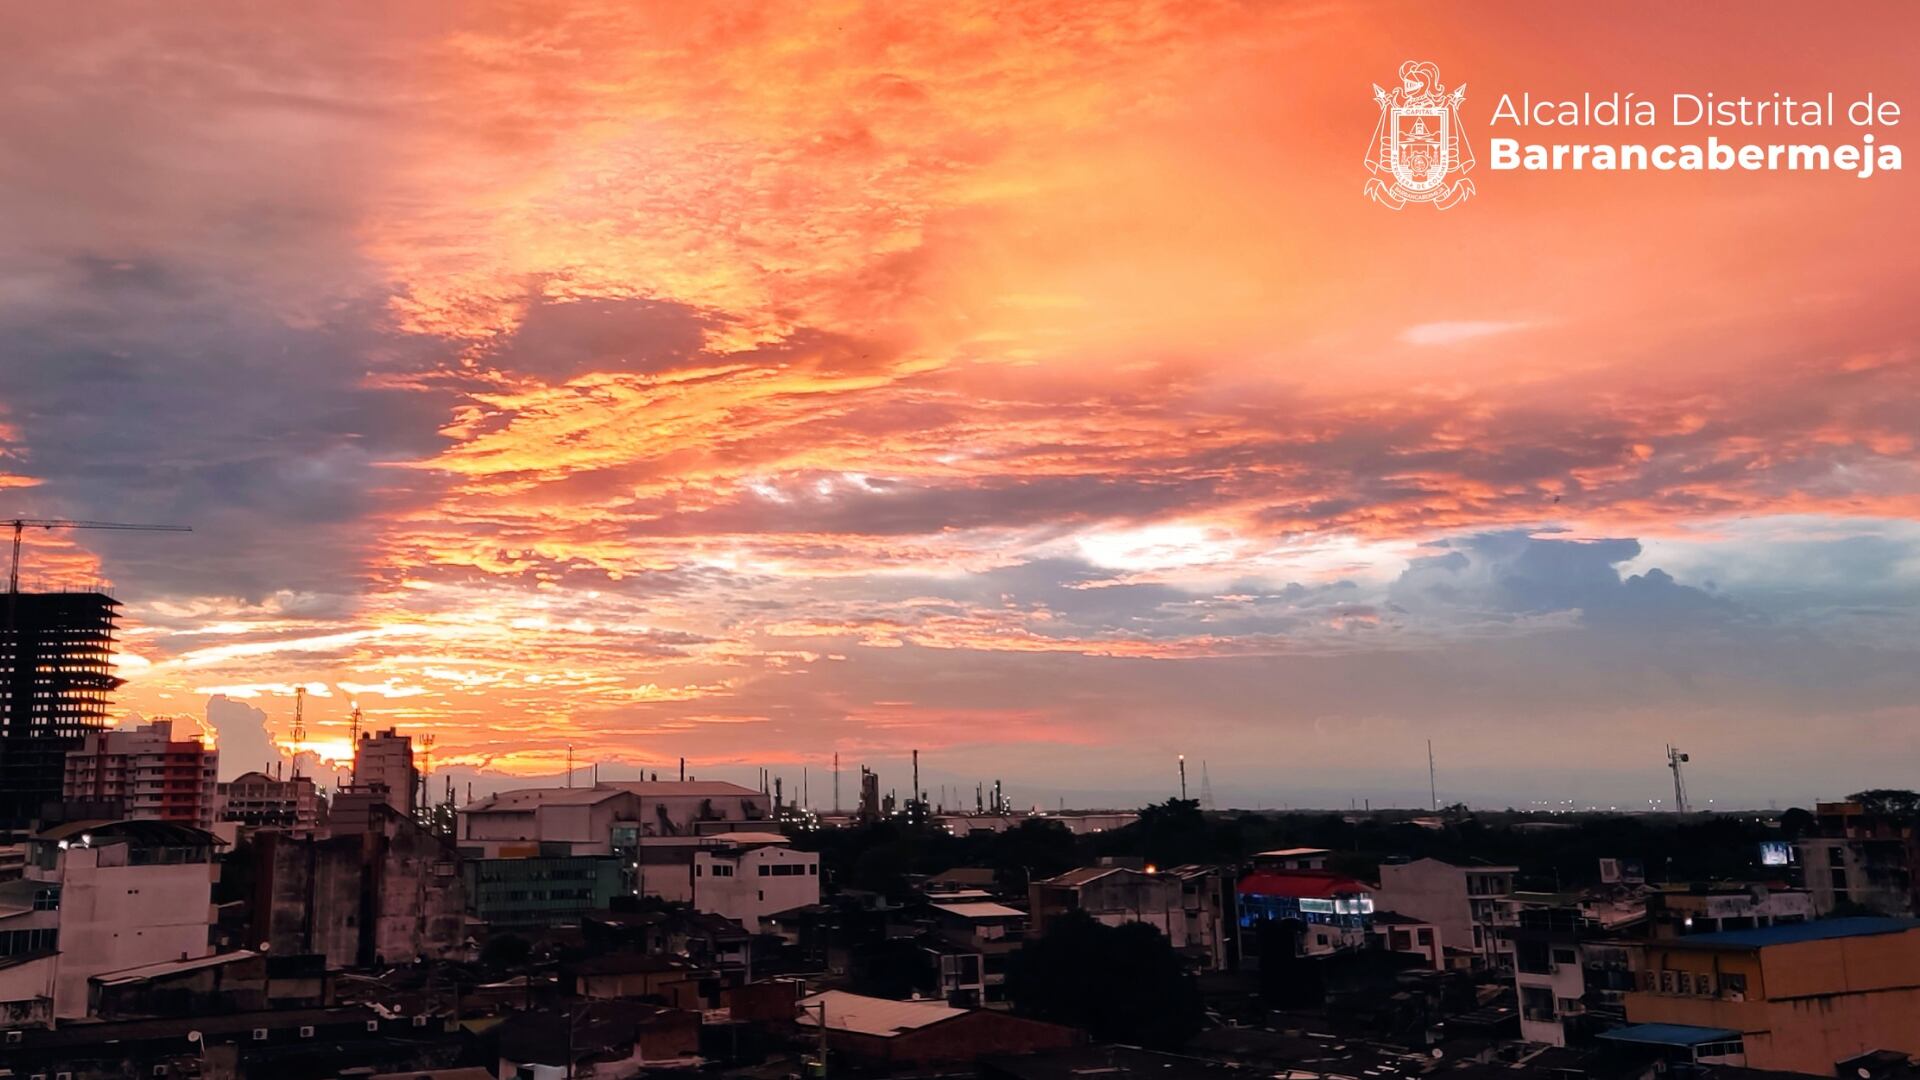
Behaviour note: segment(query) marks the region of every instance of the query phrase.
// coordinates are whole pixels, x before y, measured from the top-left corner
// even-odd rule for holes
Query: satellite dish
[[[204,1037],[199,1030],[192,1030],[187,1033],[186,1039],[191,1043],[200,1043]]]
[[[1870,1080],[1872,1074],[1870,1069],[1863,1066],[1856,1069],[1857,1076],[1864,1080]]]
[[[1445,1056],[1445,1052],[1442,1048],[1436,1047],[1431,1050],[1431,1056],[1435,1061],[1440,1060]]]

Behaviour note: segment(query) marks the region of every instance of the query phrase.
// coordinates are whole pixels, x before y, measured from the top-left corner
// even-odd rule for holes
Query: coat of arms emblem
[[[1441,82],[1436,63],[1408,60],[1398,68],[1403,85],[1390,91],[1376,84],[1372,89],[1381,111],[1365,166],[1375,175],[1366,182],[1366,195],[1396,210],[1411,202],[1431,203],[1441,210],[1457,205],[1475,192],[1474,183],[1464,175],[1476,164],[1460,123],[1459,107],[1466,89],[1464,84],[1449,92]]]

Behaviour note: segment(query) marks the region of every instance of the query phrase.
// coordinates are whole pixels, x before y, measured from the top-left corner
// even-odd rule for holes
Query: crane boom
[[[186,526],[43,518],[13,518],[4,523],[12,529],[12,556],[7,589],[10,595],[18,594],[23,532],[28,528],[53,529],[80,529],[126,531],[172,532],[192,532],[191,527]]]

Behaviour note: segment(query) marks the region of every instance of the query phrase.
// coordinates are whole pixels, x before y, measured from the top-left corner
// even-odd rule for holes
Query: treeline
[[[1317,813],[1203,813],[1195,801],[1174,799],[1147,807],[1137,823],[1121,829],[1076,836],[1049,819],[1033,819],[1004,832],[955,837],[938,828],[913,826],[897,819],[859,827],[799,833],[796,846],[820,852],[828,880],[838,887],[898,895],[915,879],[957,867],[990,867],[1003,888],[1022,891],[1029,880],[1050,876],[1106,856],[1135,858],[1163,868],[1188,863],[1243,864],[1262,851],[1294,847],[1328,848],[1331,868],[1368,880],[1376,880],[1379,863],[1396,858],[1435,857],[1455,861],[1474,859],[1519,866],[1522,888],[1553,890],[1597,883],[1601,859],[1638,860],[1650,881],[1747,879],[1761,876],[1760,843],[1799,834],[1809,816],[1791,810],[1775,819],[1765,815],[1577,815],[1471,814],[1458,807],[1440,817],[1442,827],[1414,823],[1410,815]]]

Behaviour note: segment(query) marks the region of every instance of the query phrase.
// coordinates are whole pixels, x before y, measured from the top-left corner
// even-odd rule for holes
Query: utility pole
[[[1184,754],[1178,755],[1178,763],[1180,787],[1180,797],[1183,802],[1187,800],[1187,789],[1186,770]]]
[[[842,810],[840,791],[840,764],[839,755],[836,750],[833,755],[832,779],[833,797],[833,810],[836,817],[840,815]]]
[[[566,750],[566,778],[565,787],[570,788],[573,786],[573,745],[569,743]]]
[[[828,1050],[826,1004],[824,999],[813,1006],[801,1006],[802,1009],[817,1008],[820,1014],[818,1027],[819,1033],[815,1077],[824,1078],[828,1075]]]

